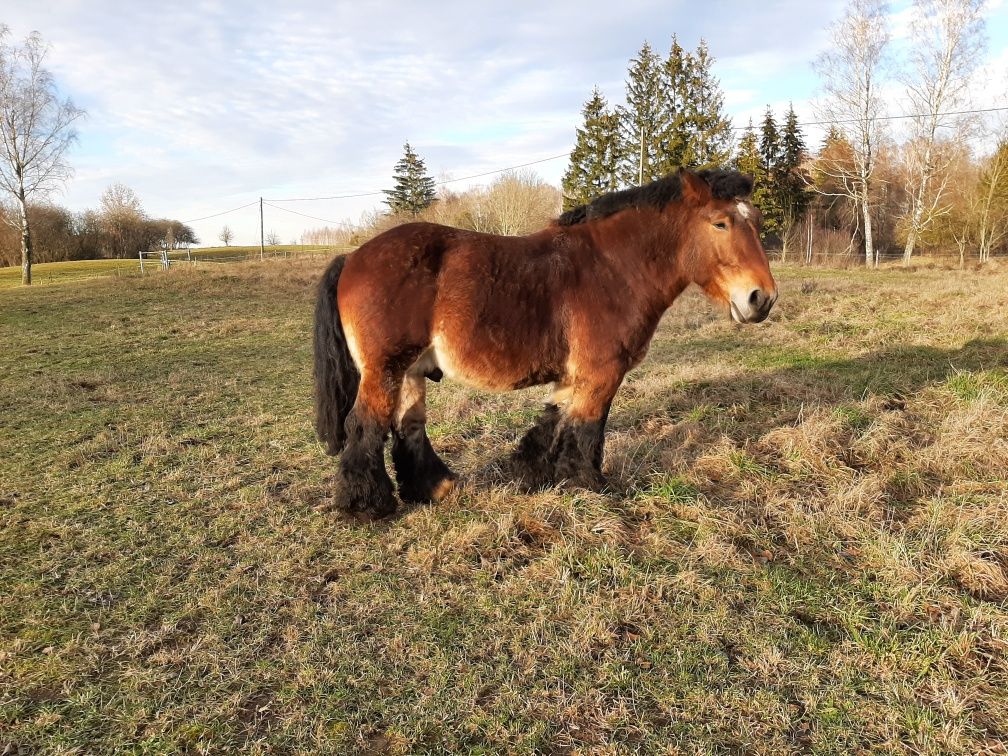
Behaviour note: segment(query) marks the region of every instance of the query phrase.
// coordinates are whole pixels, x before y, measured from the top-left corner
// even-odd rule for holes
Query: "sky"
[[[148,215],[189,221],[205,245],[215,244],[222,225],[229,224],[239,245],[259,242],[258,199],[265,196],[265,230],[276,232],[285,243],[299,238],[303,230],[360,218],[362,213],[381,208],[382,196],[344,197],[390,188],[392,171],[407,139],[426,162],[429,173],[458,191],[493,179],[464,177],[528,163],[543,178],[558,185],[580,121],[582,106],[596,84],[612,103],[622,100],[627,64],[646,39],[664,56],[674,33],[688,50],[706,38],[725,97],[725,109],[738,127],[760,119],[768,103],[780,115],[792,102],[802,121],[815,121],[813,101],[820,86],[811,63],[828,45],[828,26],[843,14],[844,0],[784,0],[759,3],[733,0],[597,3],[589,2],[379,2],[332,0],[293,2],[116,2],[112,0],[12,2],[0,11],[15,40],[36,29],[50,45],[47,63],[63,92],[88,111],[70,158],[76,173],[54,201],[75,210],[96,206],[106,186],[119,181],[136,190]],[[1008,105],[1008,7],[1005,0],[988,0],[986,62],[975,89],[977,107]],[[906,0],[892,4],[896,53],[904,39],[910,9]],[[292,198],[335,196],[341,199],[287,202]],[[810,126],[806,135],[813,145],[821,132]],[[215,215],[250,202],[256,204],[229,214]]]

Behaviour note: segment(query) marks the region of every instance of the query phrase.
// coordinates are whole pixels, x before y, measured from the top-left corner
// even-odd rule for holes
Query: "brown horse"
[[[481,389],[503,391],[550,383],[554,390],[542,416],[520,441],[507,466],[526,486],[539,487],[561,482],[598,489],[606,484],[601,472],[604,428],[612,400],[626,373],[642,360],[662,315],[684,289],[694,283],[727,308],[737,323],[765,320],[778,295],[759,236],[759,214],[748,200],[753,181],[735,171],[682,171],[644,186],[608,194],[570,211],[542,231],[523,237],[496,236],[426,223],[411,223],[391,229],[330,264],[321,282],[315,317],[316,428],[330,455],[342,452],[337,500],[349,511],[377,518],[395,511],[396,497],[382,457],[386,436],[393,431],[392,454],[400,497],[407,502],[440,501],[453,487],[456,477],[433,450],[426,434],[425,382],[444,376]]]

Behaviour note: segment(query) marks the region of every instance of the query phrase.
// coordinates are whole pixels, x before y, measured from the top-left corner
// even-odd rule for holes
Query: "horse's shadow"
[[[796,418],[811,407],[832,408],[859,402],[870,396],[878,397],[891,408],[900,409],[909,397],[932,385],[942,384],[955,374],[1008,368],[1008,339],[1000,338],[974,339],[956,349],[943,349],[929,346],[901,346],[882,349],[857,357],[845,359],[812,359],[767,371],[740,372],[727,378],[708,381],[696,381],[677,388],[666,403],[650,414],[688,413],[701,406],[742,406],[776,410],[776,416],[768,421],[766,411],[753,413],[751,422],[742,421],[733,429],[727,430],[729,436],[736,441],[754,440],[773,428],[782,414],[793,413]],[[621,407],[618,394],[610,428],[625,428],[637,418]],[[681,359],[689,360],[689,353],[684,352]]]
[[[719,425],[716,437],[726,436],[741,447],[760,439],[772,429],[797,422],[814,408],[829,409],[854,405],[869,397],[876,397],[883,409],[897,411],[904,409],[908,400],[929,386],[943,384],[956,374],[1008,368],[1008,339],[997,337],[971,340],[959,348],[944,349],[931,346],[893,346],[849,359],[817,359],[766,371],[741,372],[728,377],[676,386],[663,401],[652,396],[641,402],[634,400],[633,380],[616,395],[607,435],[644,433],[654,422],[674,424],[694,415],[699,407],[715,411],[733,408],[732,422]],[[506,455],[471,471],[461,470],[459,494],[482,492],[496,486],[513,485],[507,478]],[[611,483],[603,493],[619,499],[631,494],[646,482],[617,469],[621,461],[610,457],[603,468]],[[393,522],[427,505],[401,505],[395,514],[381,522]],[[525,429],[513,428],[509,442],[515,444]],[[706,450],[703,443],[687,456],[693,460]],[[678,349],[664,350],[663,359],[676,358]],[[535,492],[516,485],[517,495]],[[716,354],[716,346],[705,348],[705,356]],[[691,354],[684,346],[681,357],[686,362]],[[739,408],[752,408],[751,412],[738,413]]]

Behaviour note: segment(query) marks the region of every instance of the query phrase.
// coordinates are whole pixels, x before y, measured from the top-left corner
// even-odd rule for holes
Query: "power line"
[[[561,154],[477,174],[435,182],[439,186],[456,182],[480,178],[559,159],[569,157],[570,153],[566,152]],[[272,202],[320,201],[377,196],[385,193],[380,190],[329,196],[274,199],[268,200]],[[1008,110],[1008,106],[938,113],[938,117],[947,116],[975,114],[997,112]],[[797,126],[821,126],[856,122],[860,119],[839,119],[841,120],[800,122]],[[878,116],[874,120],[885,121],[925,117],[931,114],[903,114],[899,115]],[[731,131],[745,131],[749,126],[733,126]]]
[[[480,178],[562,158],[569,157],[569,151],[561,154],[535,160],[524,163],[493,170],[482,173],[434,182],[436,186],[441,186],[462,181]],[[380,190],[356,193],[319,197],[312,197],[269,199],[268,202],[283,202],[316,201],[355,198],[381,195],[386,192]]]
[[[1008,105],[999,107],[956,111],[951,111],[934,114],[938,117],[987,113],[1004,111],[1008,110]],[[863,119],[842,119],[822,121],[802,122],[796,126],[829,126],[829,125],[859,122]],[[908,114],[877,116],[871,120],[883,121],[928,117],[933,114]],[[750,127],[733,126],[732,131],[745,131]]]
[[[181,221],[183,223],[190,223],[208,219],[231,213],[243,209],[250,207],[258,203],[255,201],[244,205],[234,208],[198,218]]]
[[[271,203],[284,202],[299,202],[337,200],[385,195],[383,190],[340,194],[328,196],[289,198],[276,198],[264,201],[269,207],[327,223],[338,223],[333,221],[281,207]],[[568,157],[570,152],[560,154],[480,173],[435,182],[436,187],[453,183],[480,178]],[[939,117],[977,114],[1008,111],[1008,106],[943,112],[935,115]],[[836,124],[855,123],[861,119],[840,119],[836,120],[800,122],[797,126],[827,126]],[[198,218],[183,221],[185,224],[213,218],[253,206],[258,203],[254,201],[245,205]],[[883,121],[922,118],[931,114],[919,114],[879,115],[874,120]],[[731,131],[746,131],[749,126],[732,126]]]
[[[285,198],[264,200],[270,202],[296,202],[305,201],[328,200],[334,200],[375,196],[385,193],[381,190],[372,191],[348,194],[320,197]]]
[[[336,225],[340,225],[341,221],[335,221],[307,214],[287,208],[275,205],[270,202],[264,200],[263,205],[285,212],[290,213],[315,220]]]
[[[570,156],[570,152],[566,152],[561,154],[495,170],[463,177],[436,182],[436,185],[444,185],[455,182],[479,178],[542,163]]]

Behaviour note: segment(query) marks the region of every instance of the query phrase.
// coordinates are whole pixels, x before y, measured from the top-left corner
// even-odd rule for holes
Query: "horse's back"
[[[339,287],[339,306],[356,361],[370,361],[367,352],[384,355],[401,351],[405,361],[424,357],[435,362],[448,377],[483,388],[501,390],[556,381],[563,371],[562,291],[573,270],[570,262],[548,232],[522,237],[497,236],[426,223],[409,223],[392,229],[374,238],[349,256]]]

